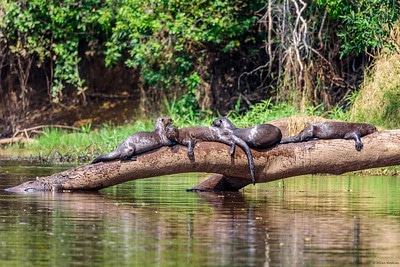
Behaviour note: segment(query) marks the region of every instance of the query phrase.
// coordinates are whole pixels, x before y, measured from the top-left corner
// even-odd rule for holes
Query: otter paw
[[[194,153],[190,153],[189,151],[188,156],[188,157],[190,160],[194,160]]]
[[[357,151],[361,151],[363,147],[363,144],[361,143],[357,143],[356,142],[355,147]]]

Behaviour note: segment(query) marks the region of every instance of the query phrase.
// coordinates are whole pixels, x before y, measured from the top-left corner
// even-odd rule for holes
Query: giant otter
[[[376,132],[377,130],[375,126],[370,124],[362,123],[353,123],[330,121],[323,122],[313,123],[304,128],[300,133],[294,136],[282,139],[280,143],[283,144],[289,143],[302,142],[307,141],[313,138],[326,139],[355,139],[355,148],[358,152],[362,149],[363,145],[360,138],[363,136]]]
[[[227,117],[221,117],[214,120],[212,124],[213,127],[218,127],[223,130],[227,130],[232,131],[232,134],[246,142],[250,148],[264,149],[269,148],[277,144],[281,141],[282,135],[281,130],[277,127],[273,125],[269,124],[261,124],[253,127],[245,128],[237,128]]]
[[[138,132],[131,135],[127,138],[112,152],[108,154],[103,154],[95,158],[92,162],[92,164],[99,162],[110,161],[118,159],[123,160],[136,160],[136,155],[158,148],[162,146],[168,146],[174,144],[166,137],[165,132],[166,127],[172,124],[173,120],[168,117],[159,117],[156,122],[153,132]]]
[[[230,145],[230,153],[232,157],[234,155],[235,145],[236,144],[243,149],[246,154],[248,160],[252,181],[254,185],[256,181],[254,161],[249,146],[241,139],[229,133],[225,133],[220,129],[216,127],[188,127],[179,129],[172,125],[167,127],[166,132],[166,136],[172,141],[178,144],[184,145],[188,148],[188,152],[187,152],[189,159],[194,160],[194,148],[195,144],[199,141],[203,141],[218,142]]]

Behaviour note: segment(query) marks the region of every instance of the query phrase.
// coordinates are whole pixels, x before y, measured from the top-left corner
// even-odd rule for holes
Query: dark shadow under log
[[[172,148],[166,147],[138,156],[137,161],[116,161],[83,166],[68,170],[45,177],[39,177],[32,181],[7,189],[8,191],[17,192],[44,191],[60,191],[96,190],[133,180],[177,173],[202,172],[223,174],[213,176],[206,181],[193,188],[199,190],[237,190],[251,183],[251,179],[246,157],[243,151],[238,148],[233,159],[229,154],[229,146],[220,143],[202,142],[195,146],[195,161],[188,160],[186,147],[176,146]],[[400,130],[392,130],[379,132],[363,137],[364,148],[360,151],[355,151],[354,140],[317,140],[301,143],[279,145],[271,149],[263,151],[252,150],[256,168],[257,183],[267,182],[300,175],[324,173],[333,174],[341,174],[346,172],[378,167],[389,166],[400,164]]]

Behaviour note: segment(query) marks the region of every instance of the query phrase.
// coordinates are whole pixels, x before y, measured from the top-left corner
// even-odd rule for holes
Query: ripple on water
[[[368,265],[380,261],[399,261],[400,249],[398,241],[400,237],[400,181],[398,177],[310,176],[298,177],[256,186],[249,186],[237,193],[194,193],[185,191],[207,177],[203,174],[197,175],[182,174],[135,181],[112,187],[96,193],[66,193],[14,194],[0,190],[0,265],[17,266],[33,265],[38,266],[82,265],[99,266],[112,265],[125,266],[259,266],[264,264],[290,266]],[[0,166],[0,188],[4,189],[37,177],[60,171],[60,167],[23,166],[17,165]]]

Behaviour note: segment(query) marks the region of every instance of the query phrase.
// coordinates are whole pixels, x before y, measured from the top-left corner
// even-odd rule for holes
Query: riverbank
[[[99,127],[92,127],[90,123],[82,125],[79,128],[67,129],[56,127],[46,127],[35,133],[31,138],[34,142],[23,142],[9,144],[0,148],[0,155],[7,157],[30,159],[41,162],[65,162],[88,163],[99,154],[106,153],[114,150],[118,144],[128,136],[135,132],[142,131],[152,131],[157,116],[151,117],[137,117],[136,119],[121,125],[114,125],[110,123],[105,123]],[[284,117],[289,117],[299,113],[295,109],[288,105],[282,104],[272,104],[271,101],[263,101],[253,106],[247,113],[241,115],[237,112],[231,112],[228,117],[240,127],[245,127],[267,122]],[[209,126],[216,116],[205,115],[201,118],[185,117],[177,116],[173,109],[169,109],[169,114],[162,114],[172,118],[178,127],[197,126]]]
[[[15,160],[24,160],[37,163],[70,163],[78,165],[88,164],[99,154],[112,152],[119,143],[132,133],[140,131],[151,131],[156,118],[150,118],[148,119],[143,119],[124,125],[115,127],[106,124],[99,128],[92,129],[90,125],[83,127],[79,130],[70,130],[55,128],[47,128],[39,135],[34,138],[35,142],[17,143],[0,148],[0,157],[4,160],[10,159]],[[240,115],[232,112],[228,117],[239,127],[246,127],[266,122],[271,123],[280,128],[284,136],[294,135],[303,129],[307,124],[328,119],[343,120],[347,119],[345,113],[339,113],[329,114],[325,117],[315,115],[320,113],[314,110],[308,114],[301,114],[289,106],[281,105],[272,105],[270,101],[265,101],[253,106],[247,113]],[[171,115],[176,126],[181,127],[200,125],[209,126],[215,117],[208,116],[200,120],[187,120]],[[353,172],[354,174],[363,175],[397,175],[399,167],[386,167]]]

